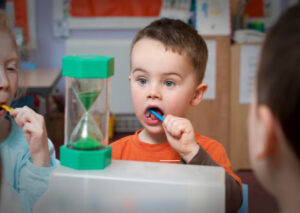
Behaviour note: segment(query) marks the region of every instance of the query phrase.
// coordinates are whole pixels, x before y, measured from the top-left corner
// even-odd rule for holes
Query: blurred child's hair
[[[208,52],[206,44],[202,37],[200,36],[194,28],[183,22],[179,20],[175,20],[167,18],[163,18],[153,22],[147,26],[137,33],[132,43],[131,51],[136,43],[140,40],[144,38],[148,38],[156,40],[161,42],[165,46],[166,50],[170,49],[173,51],[183,55],[190,60],[197,73],[199,83],[202,82],[204,75],[208,56]]]
[[[283,132],[289,144],[296,154],[300,161],[300,136],[299,132],[300,112],[300,4],[289,9],[282,16],[269,32],[263,47],[258,71],[257,82],[257,97],[259,105],[264,104],[268,106],[281,125]]]
[[[15,39],[15,37],[9,26],[9,22],[7,17],[5,13],[5,12],[0,10],[0,32],[5,32],[9,34],[15,46],[17,47]]]
[[[8,27],[8,20],[6,16],[4,11],[0,10],[0,28],[1,30]]]

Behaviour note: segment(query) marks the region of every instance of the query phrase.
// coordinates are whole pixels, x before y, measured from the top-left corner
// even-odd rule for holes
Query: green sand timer
[[[62,73],[66,78],[66,101],[65,124],[65,145],[60,147],[60,156],[61,164],[76,169],[102,169],[109,165],[111,161],[111,147],[108,146],[109,97],[109,81],[114,72],[114,59],[108,56],[92,55],[77,55],[73,56],[67,56],[63,58],[63,69]]]

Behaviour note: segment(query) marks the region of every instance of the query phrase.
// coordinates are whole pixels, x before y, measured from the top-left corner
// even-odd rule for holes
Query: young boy
[[[299,212],[300,202],[299,189],[300,191],[300,136],[299,132],[300,110],[300,8],[299,4],[286,12],[271,29],[267,35],[262,51],[260,61],[253,99],[249,115],[249,149],[252,166],[258,178],[270,193],[276,197],[279,203],[282,212]]]
[[[241,181],[232,171],[230,167],[230,162],[222,145],[216,141],[194,132],[191,122],[185,118],[188,107],[197,105],[201,102],[203,95],[207,89],[207,85],[201,82],[204,76],[207,59],[207,48],[205,43],[201,36],[190,26],[179,20],[165,19],[161,19],[153,22],[138,33],[133,41],[131,49],[131,69],[129,78],[133,103],[136,115],[138,119],[144,128],[136,132],[135,135],[129,136],[119,140],[112,144],[112,158],[116,159],[161,162],[180,163],[181,160],[187,163],[222,166],[226,171],[226,212],[236,212],[239,208],[242,198],[240,185]],[[163,123],[148,111],[151,109],[155,111],[165,118]]]

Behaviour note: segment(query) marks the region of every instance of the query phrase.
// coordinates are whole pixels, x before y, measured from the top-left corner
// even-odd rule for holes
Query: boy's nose
[[[153,85],[149,90],[147,97],[147,98],[152,99],[161,99],[161,95],[159,86],[157,85]]]

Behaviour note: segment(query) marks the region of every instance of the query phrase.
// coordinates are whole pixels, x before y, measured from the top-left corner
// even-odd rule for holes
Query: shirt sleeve
[[[225,194],[226,198],[226,213],[233,213],[237,212],[241,205],[242,201],[242,193],[240,184],[232,175],[232,174],[236,175],[231,171],[230,167],[230,163],[224,149],[216,149],[219,153],[218,158],[219,163],[216,163],[214,159],[199,145],[200,147],[199,151],[197,153],[194,157],[189,163],[188,161],[189,164],[200,165],[221,166],[225,169],[226,173],[226,178],[225,182],[226,192]],[[219,152],[222,151],[224,153],[223,154]],[[183,159],[182,162],[186,163]]]
[[[55,158],[55,153],[53,144],[49,141],[50,160],[50,167],[40,167],[33,164],[30,154],[24,158],[24,162],[19,170],[19,184],[18,191],[19,197],[21,201],[22,213],[31,213],[36,202],[43,194],[47,190],[49,181],[50,175],[52,171],[60,162]]]

